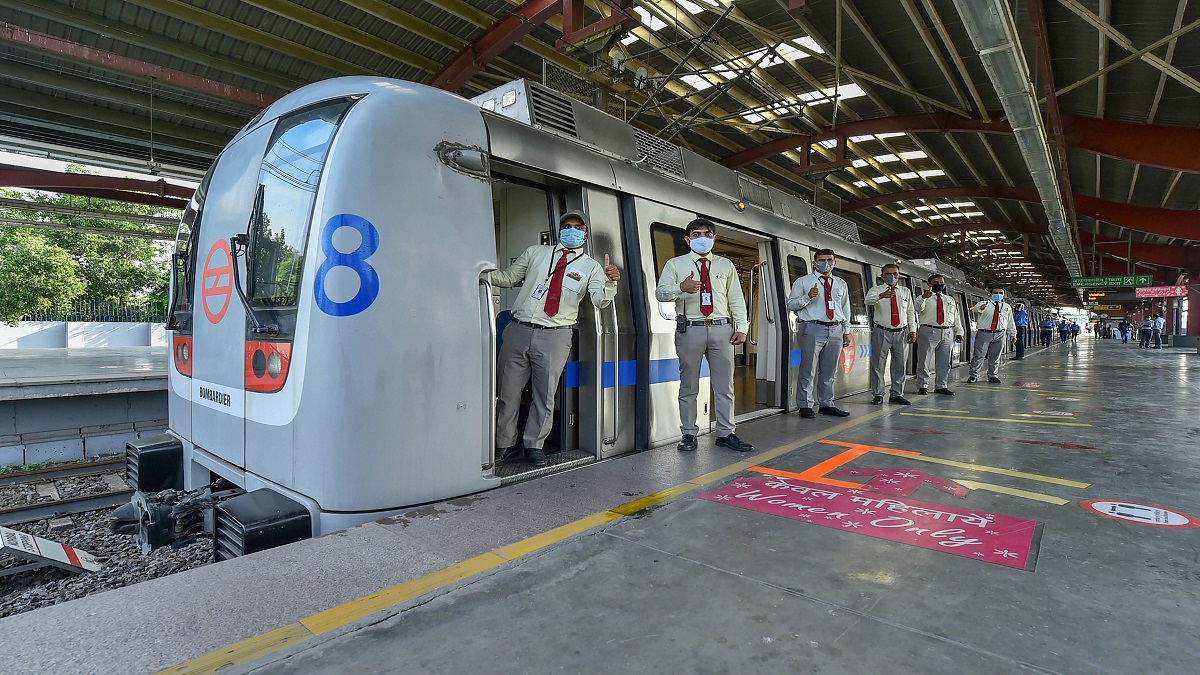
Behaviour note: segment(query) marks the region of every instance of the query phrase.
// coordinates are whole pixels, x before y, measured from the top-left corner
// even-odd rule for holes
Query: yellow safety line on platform
[[[974,391],[985,391],[998,392],[1003,391],[1013,393],[1019,392],[1040,394],[1087,397],[1094,396],[1097,394],[1074,391],[1048,390],[1039,388],[1026,388],[1022,387],[1000,388],[965,384],[961,387]]]
[[[969,420],[1031,424],[1056,425],[1067,426],[1090,427],[1093,425],[1086,423],[1049,421],[1045,420],[1035,420],[1004,418],[996,418],[922,413],[899,413],[905,416],[930,417]]]
[[[1009,487],[974,481],[957,479],[953,479],[953,481],[972,490],[982,490],[994,492],[1027,499],[1039,501],[1061,506],[1070,503],[1070,501],[1049,495]]]
[[[157,674],[188,675],[217,672],[261,658],[291,645],[344,626],[388,608],[404,603],[450,584],[486,571],[576,535],[633,514],[732,475],[801,447],[886,414],[888,410],[878,410],[809,435],[787,444],[754,455],[753,461],[740,461],[669,488],[483,554],[443,569],[310,616],[297,622],[163,670]]]
[[[884,449],[877,449],[876,452],[891,454],[909,459],[957,467],[987,473],[993,473],[1003,475],[1085,489],[1091,486],[1091,484],[1054,477],[1005,469],[983,465],[944,459],[924,455],[914,456],[891,452]]]

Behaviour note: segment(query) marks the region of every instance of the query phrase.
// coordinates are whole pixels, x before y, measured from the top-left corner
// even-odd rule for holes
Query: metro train
[[[896,256],[860,244],[853,224],[540,84],[518,80],[470,100],[417,83],[347,76],[306,86],[273,103],[236,135],[204,177],[181,222],[175,251],[170,319],[169,433],[129,444],[127,465],[136,501],[113,520],[115,530],[138,533],[146,550],[214,534],[218,560],[367,522],[419,505],[678,441],[678,364],[673,345],[674,305],[654,299],[656,280],[667,259],[685,252],[683,225],[699,216],[718,223],[717,253],[735,261],[752,319],[749,339],[736,353],[736,413],[740,421],[793,411],[799,367],[798,323],[784,305],[793,280],[807,273],[814,248],[833,248],[852,297],[852,346],[844,348],[835,387],[839,397],[868,389],[869,321],[864,292]],[[498,342],[517,290],[491,288],[487,272],[505,266],[530,244],[554,244],[558,215],[579,208],[591,215],[590,254],[610,257],[623,273],[615,303],[601,312],[585,304],[557,401],[549,467],[497,466],[494,459],[495,376]],[[905,282],[917,291],[933,271],[943,273],[963,308],[988,296],[955,269],[933,260],[900,262]],[[706,373],[701,382],[699,425],[705,430],[713,422]]]

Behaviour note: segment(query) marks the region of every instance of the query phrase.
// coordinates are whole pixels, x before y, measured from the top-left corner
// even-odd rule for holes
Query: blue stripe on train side
[[[636,385],[636,360],[627,360],[618,362],[605,362],[602,369],[602,388],[610,388],[614,387],[614,366],[617,373],[617,378],[621,387]],[[651,360],[649,374],[650,384],[679,381],[679,362],[677,358]],[[564,386],[568,388],[578,388],[581,384],[579,361],[571,361],[566,364],[564,375]],[[701,377],[710,377],[709,363],[703,359],[701,369]]]

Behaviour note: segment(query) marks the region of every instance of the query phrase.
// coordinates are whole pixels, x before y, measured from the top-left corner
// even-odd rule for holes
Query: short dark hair
[[[836,257],[835,252],[831,249],[816,249],[813,254],[814,260],[818,257],[824,255],[828,255]]]
[[[714,234],[716,234],[716,226],[709,220],[702,218],[696,218],[687,224],[685,228],[685,235],[691,235],[694,231],[707,228]]]
[[[885,273],[890,268],[894,268],[899,273],[899,266],[894,263],[889,263],[884,265],[880,270]]]
[[[939,273],[935,273],[928,277],[927,282],[932,284],[935,278],[942,278],[944,284],[945,279],[944,275]]]
[[[1002,293],[1006,292],[1004,287],[996,286],[995,286],[990,289],[994,294],[995,291],[999,291]]]

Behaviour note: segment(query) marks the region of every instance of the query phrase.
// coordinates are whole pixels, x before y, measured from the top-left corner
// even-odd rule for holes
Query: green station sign
[[[1127,276],[1087,277],[1071,277],[1071,288],[1094,288],[1150,286],[1153,282],[1152,275],[1132,275]]]

